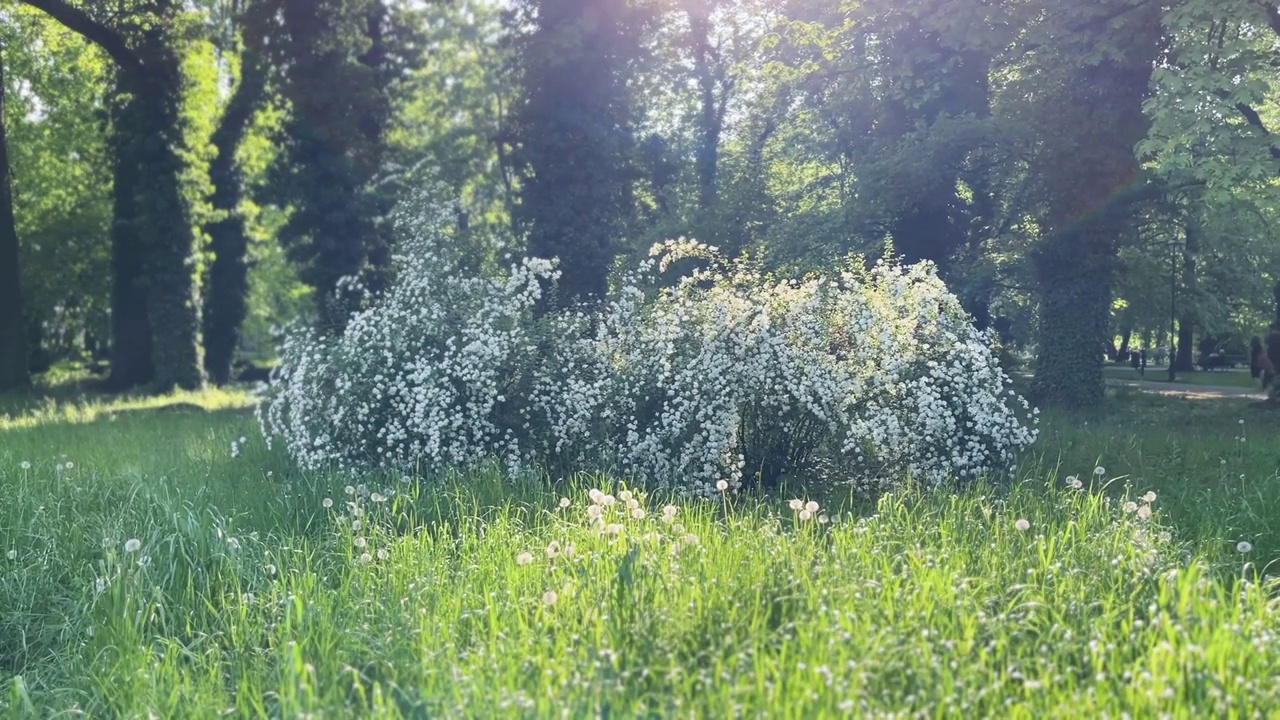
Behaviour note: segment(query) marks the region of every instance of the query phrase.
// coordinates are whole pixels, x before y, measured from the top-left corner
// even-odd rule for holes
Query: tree
[[[633,184],[635,179],[632,107],[627,82],[632,63],[639,55],[640,17],[625,0],[523,0],[516,18],[524,30],[517,39],[517,60],[522,68],[521,96],[513,117],[513,164],[522,177],[518,204],[513,213],[518,227],[527,234],[528,253],[536,257],[559,258],[561,274],[556,302],[569,303],[602,298],[607,290],[607,278],[621,239],[625,236],[634,207]]]
[[[245,170],[237,156],[256,113],[266,98],[266,69],[261,58],[260,37],[240,44],[239,80],[224,109],[211,139],[217,154],[209,169],[213,192],[211,200],[217,218],[204,227],[209,239],[209,250],[213,256],[209,269],[203,316],[204,366],[210,379],[220,385],[231,381],[233,365],[248,307],[248,259],[249,235],[243,205],[245,197]]]
[[[23,386],[28,382],[29,357],[26,338],[27,331],[20,283],[19,246],[13,206],[6,126],[3,44],[0,44],[0,390]]]
[[[65,0],[23,0],[104,50],[117,65],[120,100],[113,118],[115,161],[115,217],[113,227],[113,267],[114,271],[112,385],[125,388],[152,380],[160,388],[201,386],[204,380],[200,357],[200,308],[195,280],[196,226],[195,206],[188,190],[193,155],[182,111],[184,80],[180,57],[179,6],[171,0],[159,0],[106,21]]]
[[[1040,135],[1031,165],[1043,205],[1042,236],[1030,258],[1039,289],[1038,350],[1034,392],[1042,403],[1074,407],[1098,405],[1105,398],[1101,367],[1103,345],[1107,341],[1116,255],[1123,239],[1132,233],[1135,203],[1159,197],[1163,191],[1141,171],[1134,149],[1149,129],[1143,110],[1162,33],[1158,6],[1120,0],[1091,6],[1086,13],[1062,13],[1065,25],[1048,21],[1039,28],[1047,43],[1026,70],[1023,96],[1035,102],[1028,110]]]
[[[390,105],[389,87],[403,69],[395,64],[389,37],[391,12],[381,0],[265,0],[265,12],[256,15],[255,34],[269,38],[264,55],[274,71],[274,82],[290,111],[279,137],[283,149],[272,166],[263,197],[293,211],[279,236],[303,281],[315,289],[321,325],[332,328],[344,326],[348,315],[356,306],[354,297],[341,293],[340,281],[348,277],[372,292],[380,291],[389,259],[388,227],[380,221],[389,209],[390,199],[374,184],[383,165]]]

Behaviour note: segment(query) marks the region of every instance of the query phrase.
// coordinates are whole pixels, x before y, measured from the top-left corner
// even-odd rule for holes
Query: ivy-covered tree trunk
[[[147,299],[147,288],[143,265],[144,246],[142,241],[137,196],[141,171],[138,145],[140,138],[128,129],[137,124],[136,116],[140,111],[134,98],[118,95],[113,101],[110,143],[113,155],[113,213],[111,229],[112,283],[112,338],[108,387],[119,390],[150,383],[154,376],[152,357],[152,334]]]
[[[195,279],[197,245],[193,202],[186,191],[188,160],[183,156],[190,152],[181,115],[183,80],[180,60],[170,28],[160,23],[147,30],[141,53],[147,71],[138,88],[139,112],[139,160],[142,173],[138,196],[144,252],[143,266],[148,282],[148,304],[151,323],[155,386],[163,391],[175,387],[194,390],[204,383],[200,344],[201,312],[198,288]]]
[[[1066,234],[1047,241],[1033,261],[1040,288],[1040,307],[1038,333],[1038,351],[1033,392],[1039,403],[1067,407],[1086,407],[1100,404],[1106,395],[1102,371],[1102,359],[1109,328],[1111,262],[1109,254],[1097,247],[1082,252],[1080,235]],[[1106,227],[1091,229],[1105,239]]]
[[[248,275],[247,251],[249,238],[241,206],[244,195],[244,171],[237,159],[237,154],[252,119],[265,95],[265,71],[256,53],[247,50],[242,57],[240,80],[225,109],[212,139],[217,155],[211,165],[210,176],[213,187],[212,205],[219,218],[205,227],[210,240],[209,249],[213,256],[209,271],[203,318],[204,366],[210,379],[221,386],[231,380],[233,363],[247,311]]]
[[[1035,101],[1041,135],[1033,169],[1047,208],[1040,243],[1031,256],[1040,296],[1038,350],[1033,393],[1040,403],[1065,407],[1099,406],[1106,396],[1102,368],[1103,351],[1109,340],[1112,275],[1120,242],[1131,234],[1135,203],[1156,197],[1162,190],[1143,175],[1133,148],[1147,133],[1148,121],[1142,110],[1162,33],[1158,6],[1129,7],[1114,3],[1101,3],[1092,9],[1103,17],[1119,11],[1117,22],[1098,22],[1096,33],[1080,34],[1084,48],[1066,37],[1052,58],[1060,65],[1043,67],[1045,76],[1036,80],[1046,93]],[[1081,50],[1101,44],[1114,51],[1109,58],[1087,64],[1077,55]]]
[[[13,208],[11,180],[7,141],[5,105],[3,56],[0,54],[0,390],[24,386],[29,382],[29,360],[19,261],[19,244]]]
[[[200,307],[196,283],[196,239],[194,209],[188,185],[193,155],[181,113],[184,84],[180,55],[179,4],[174,0],[160,0],[132,10],[133,18],[118,25],[106,15],[63,0],[23,0],[105,51],[117,65],[121,88],[129,97],[112,121],[117,153],[115,199],[117,215],[113,228],[113,264],[116,274],[113,290],[114,325],[112,384],[120,388],[138,384],[148,377],[162,390],[174,387],[194,388],[204,384],[200,353]]]

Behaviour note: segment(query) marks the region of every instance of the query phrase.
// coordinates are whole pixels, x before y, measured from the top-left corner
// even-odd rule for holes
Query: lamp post
[[[1183,238],[1176,236],[1167,241],[1170,257],[1170,350],[1168,370],[1168,382],[1176,382],[1176,363],[1178,344],[1176,321],[1176,298],[1177,294],[1176,275],[1178,255],[1182,252],[1186,244]]]

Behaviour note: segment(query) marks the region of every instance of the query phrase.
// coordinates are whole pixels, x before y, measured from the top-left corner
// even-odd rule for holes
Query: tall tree
[[[94,5],[92,12],[65,0],[23,0],[104,50],[117,65],[122,104],[115,116],[116,181],[115,194],[117,215],[113,229],[113,265],[116,272],[113,320],[112,383],[120,388],[152,381],[160,388],[201,386],[204,378],[200,355],[200,307],[195,279],[196,221],[192,199],[187,191],[192,152],[182,113],[184,77],[181,65],[179,21],[181,6],[173,0],[158,0],[116,15]]]
[[[245,172],[238,155],[253,119],[266,97],[266,72],[261,55],[261,37],[239,43],[239,77],[234,91],[228,100],[212,137],[216,155],[209,170],[213,191],[211,199],[216,218],[204,227],[209,239],[209,250],[213,257],[209,269],[203,314],[204,366],[210,380],[220,385],[231,381],[234,360],[248,308],[248,230],[243,205],[245,197]]]
[[[266,38],[266,59],[276,71],[276,84],[291,113],[279,137],[284,148],[271,169],[266,198],[293,210],[279,238],[299,269],[302,280],[315,289],[321,324],[341,328],[355,306],[353,297],[343,294],[339,281],[346,277],[360,281],[369,291],[379,291],[389,258],[387,228],[379,221],[389,208],[388,198],[374,184],[384,160],[390,104],[389,85],[400,69],[390,64],[388,41],[390,10],[382,0],[265,0],[267,11],[260,15],[262,27],[255,31]]]
[[[522,69],[521,97],[513,116],[514,163],[522,175],[520,201],[513,214],[518,227],[527,233],[528,252],[534,256],[559,258],[561,274],[557,302],[569,303],[604,297],[609,271],[633,211],[634,143],[631,100],[627,86],[628,75],[640,51],[638,14],[626,0],[524,0],[516,17],[526,31],[518,39],[517,59]]]
[[[19,245],[13,206],[6,126],[4,70],[4,48],[0,44],[0,390],[26,385],[28,381],[29,356],[27,346],[27,331],[20,284]]]
[[[1104,345],[1108,337],[1115,260],[1122,240],[1133,232],[1133,204],[1161,192],[1140,169],[1135,149],[1149,128],[1143,109],[1161,40],[1160,9],[1155,4],[1116,0],[1091,6],[1087,12],[1053,15],[1039,29],[1047,43],[1039,48],[1039,55],[1027,67],[1024,97],[1035,103],[1031,111],[1039,131],[1032,168],[1044,202],[1041,239],[1030,257],[1040,295],[1039,344],[1034,392],[1042,403],[1066,406],[1099,405],[1105,396],[1101,365]]]

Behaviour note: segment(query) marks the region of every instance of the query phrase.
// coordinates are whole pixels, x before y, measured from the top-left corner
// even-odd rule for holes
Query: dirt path
[[[1259,401],[1267,399],[1267,394],[1261,390],[1227,386],[1212,386],[1182,383],[1157,382],[1108,378],[1106,382],[1108,386],[1133,388],[1145,392],[1198,399],[1246,399]]]

